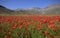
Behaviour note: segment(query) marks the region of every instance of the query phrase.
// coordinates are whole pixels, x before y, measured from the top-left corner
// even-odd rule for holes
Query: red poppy
[[[54,22],[53,21],[49,21],[50,24],[54,24]]]
[[[17,28],[18,24],[13,24],[12,28],[14,29]]]
[[[56,25],[52,24],[51,24],[47,27],[50,28],[52,28]]]
[[[44,34],[47,35],[50,33],[47,31],[45,31]]]
[[[13,33],[9,32],[7,33],[10,35]]]
[[[4,35],[8,34],[6,33],[8,32],[4,32]]]
[[[23,25],[23,22],[20,22],[20,25]]]
[[[43,23],[46,23],[47,21],[48,20],[43,20]]]
[[[58,36],[54,36],[54,38],[58,38]]]
[[[20,25],[19,28],[22,29],[22,25]]]
[[[55,31],[59,29],[55,27],[53,27],[53,28],[51,29]]]

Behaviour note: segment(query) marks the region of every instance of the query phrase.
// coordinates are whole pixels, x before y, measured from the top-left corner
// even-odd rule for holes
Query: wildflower
[[[44,34],[47,35],[50,33],[47,31],[45,31]]]

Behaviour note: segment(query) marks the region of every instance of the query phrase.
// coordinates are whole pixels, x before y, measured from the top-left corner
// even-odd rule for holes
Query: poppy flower
[[[53,28],[51,29],[55,31],[59,29],[55,27],[53,27]]]
[[[47,28],[52,28],[56,25],[53,24],[51,24],[47,26],[49,27]]]
[[[23,25],[23,22],[20,22],[20,25]]]
[[[50,33],[47,31],[45,31],[44,34],[47,35]]]
[[[10,35],[13,33],[9,32],[7,33]]]
[[[54,36],[54,38],[58,38],[58,36]]]
[[[22,29],[22,25],[20,25],[19,28]]]
[[[4,32],[4,35],[8,34],[6,33],[8,32]]]

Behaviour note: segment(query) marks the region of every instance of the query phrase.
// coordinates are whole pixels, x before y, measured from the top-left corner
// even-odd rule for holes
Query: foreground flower
[[[52,28],[56,25],[52,24],[51,24],[47,27],[50,28]]]
[[[54,38],[58,38],[58,36],[54,36]]]
[[[44,34],[47,35],[50,33],[47,31],[45,31]]]
[[[19,28],[22,29],[22,25],[20,25]]]

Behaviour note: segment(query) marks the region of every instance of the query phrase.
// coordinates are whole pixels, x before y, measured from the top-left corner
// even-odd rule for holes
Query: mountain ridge
[[[35,7],[27,9],[23,9],[11,10],[1,5],[0,6],[0,15],[1,13],[3,14],[7,13],[5,14],[43,14],[41,15],[48,14],[60,14],[60,4],[53,4],[55,5],[46,6],[48,7],[41,9],[43,8]]]

